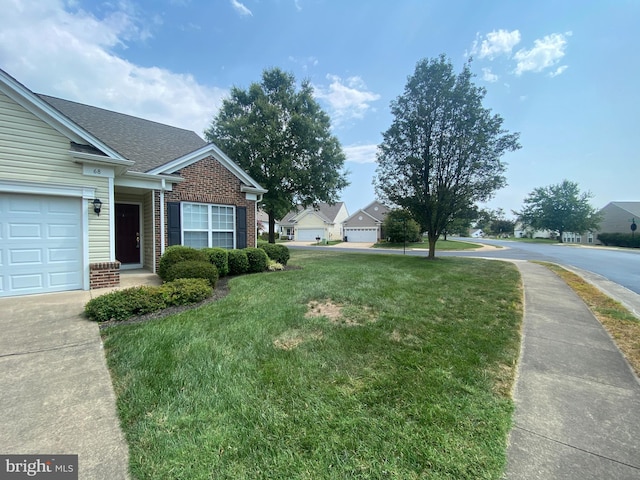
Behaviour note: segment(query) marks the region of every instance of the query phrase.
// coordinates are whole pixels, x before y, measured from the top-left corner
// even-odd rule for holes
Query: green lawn
[[[522,304],[518,271],[513,265],[495,261],[449,258],[430,261],[417,257],[294,250],[289,264],[303,268],[281,272],[248,275],[231,279],[229,296],[208,305],[170,317],[141,324],[103,329],[107,357],[118,398],[117,405],[130,449],[130,468],[134,479],[418,479],[499,479],[505,463],[506,444],[513,408],[510,392],[518,354]]]
[[[469,238],[469,242],[465,241],[437,240],[436,245],[436,251],[466,250],[480,248],[484,245],[474,244]],[[374,244],[374,248],[401,249],[406,248],[404,243],[381,242]],[[429,246],[428,242],[426,240],[423,242],[409,242],[405,245],[407,249],[423,249],[428,250]]]

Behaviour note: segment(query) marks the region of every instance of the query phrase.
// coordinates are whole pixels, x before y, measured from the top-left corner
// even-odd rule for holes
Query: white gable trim
[[[377,223],[382,225],[382,221],[374,217],[368,213],[363,209],[361,209],[356,212],[350,216],[345,219],[342,223],[343,225],[347,223],[353,219],[358,215],[365,215],[373,220]],[[369,205],[367,208],[372,205]]]
[[[169,174],[193,164],[207,157],[212,156],[217,160],[246,185],[253,189],[251,193],[265,193],[268,191],[263,188],[242,169],[217,147],[213,144],[208,144],[203,147],[186,155],[147,172],[150,174]]]
[[[127,160],[119,154],[63,115],[8,74],[0,69],[0,91],[27,110],[59,132],[73,141],[77,143],[88,143],[99,149],[110,157],[121,160]]]

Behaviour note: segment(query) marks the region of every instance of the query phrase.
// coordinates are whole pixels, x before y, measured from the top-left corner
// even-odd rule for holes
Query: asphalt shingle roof
[[[43,100],[55,108],[61,113],[127,159],[136,163],[128,170],[138,172],[146,172],[172,161],[205,146],[207,142],[198,136],[195,132],[128,115],[45,95],[37,95]]]

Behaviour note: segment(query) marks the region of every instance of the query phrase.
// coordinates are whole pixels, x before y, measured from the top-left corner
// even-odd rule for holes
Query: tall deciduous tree
[[[403,94],[390,104],[394,119],[391,126],[383,135],[383,141],[378,150],[375,185],[378,197],[409,210],[428,234],[429,246],[429,258],[434,258],[436,242],[449,223],[461,212],[467,211],[475,202],[489,199],[495,191],[507,184],[503,175],[506,167],[501,158],[505,152],[519,149],[518,134],[508,132],[502,128],[503,119],[482,105],[486,90],[473,84],[469,63],[465,64],[460,74],[454,74],[452,63],[443,55],[435,59],[425,59],[418,62],[414,74],[409,77]]]
[[[580,192],[578,184],[564,179],[560,184],[536,188],[525,198],[522,212],[517,212],[519,219],[525,227],[530,227],[536,230],[545,230],[558,231],[560,243],[564,232],[569,232],[582,234],[589,230],[597,230],[601,219],[597,210],[590,205],[589,200],[593,197],[590,192]]]
[[[263,197],[261,206],[269,216],[269,242],[275,242],[275,219],[281,218],[297,205],[308,206],[322,202],[335,203],[341,190],[348,185],[344,169],[345,155],[337,138],[330,133],[330,119],[313,97],[313,89],[308,81],[302,82],[300,89],[296,91],[296,82],[294,76],[279,69],[264,70],[261,83],[252,83],[247,91],[234,87],[209,128],[204,132],[207,140],[215,143],[268,191]]]

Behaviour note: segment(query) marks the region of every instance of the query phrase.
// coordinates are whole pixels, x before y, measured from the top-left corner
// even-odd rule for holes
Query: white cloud
[[[16,3],[17,8],[5,9],[0,17],[0,63],[1,67],[30,89],[34,91],[141,117],[195,131],[199,134],[209,125],[225,94],[225,90],[200,84],[190,75],[176,73],[160,68],[139,66],[121,58],[114,51],[130,41],[141,41],[148,37],[150,30],[127,9],[115,11],[100,19],[82,10],[74,10],[61,0],[31,0]]]
[[[553,72],[549,73],[549,76],[552,78],[557,76],[563,73],[568,67],[567,65],[563,65],[559,67]]]
[[[500,29],[488,33],[485,38],[479,41],[480,36],[475,40],[472,49],[472,54],[476,55],[480,58],[488,58],[491,60],[500,55],[510,55],[514,47],[520,42],[521,36],[519,30],[514,30],[510,32],[506,30]]]
[[[497,82],[499,78],[496,74],[492,73],[491,69],[484,67],[486,68],[482,68],[483,76],[483,80],[484,80],[491,83]]]
[[[244,16],[252,16],[252,13],[244,4],[237,0],[231,0],[231,4],[236,11],[237,12],[241,15]]]
[[[376,160],[377,146],[376,144],[370,144],[368,145],[351,145],[343,148],[348,161],[356,163],[364,164],[369,163],[375,163]]]
[[[350,77],[344,80],[340,77],[335,75],[327,75],[327,79],[332,83],[326,88],[319,86],[315,86],[315,91],[316,97],[325,101],[330,105],[332,116],[336,124],[339,124],[346,120],[363,118],[366,112],[371,109],[370,103],[379,99],[380,95],[369,91],[361,78],[357,76]]]
[[[567,44],[567,37],[572,35],[570,31],[564,34],[555,33],[534,41],[534,46],[530,49],[521,49],[514,54],[514,58],[517,62],[515,70],[516,76],[526,72],[540,72],[555,65],[564,57]],[[563,69],[558,74],[562,73]]]

